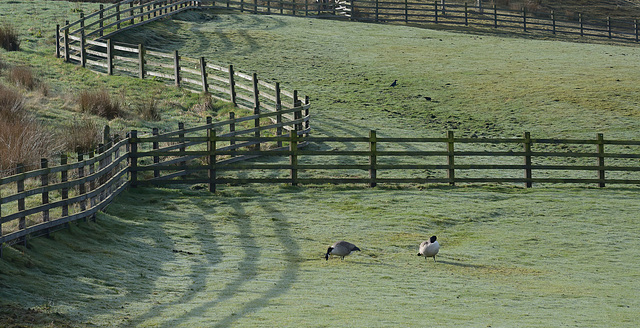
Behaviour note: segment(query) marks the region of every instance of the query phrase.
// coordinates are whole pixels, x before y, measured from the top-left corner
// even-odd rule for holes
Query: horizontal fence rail
[[[180,155],[208,156],[208,163],[184,168],[196,175],[192,183],[207,183],[212,191],[216,191],[216,185],[257,183],[320,184],[362,183],[374,186],[380,183],[409,184],[442,183],[453,185],[460,183],[515,183],[530,187],[535,183],[586,184],[595,184],[601,187],[611,184],[640,185],[640,141],[605,140],[601,133],[594,140],[550,139],[534,139],[527,133],[521,138],[490,139],[472,138],[456,138],[451,131],[444,138],[400,138],[378,137],[374,131],[367,137],[309,137],[292,134],[288,137],[242,137],[210,133],[206,136],[194,139],[208,144],[206,151],[184,151],[174,153]],[[284,143],[284,147],[268,150],[256,148],[239,150],[234,145],[241,143],[259,143]],[[153,150],[131,155],[139,161],[147,158],[174,155],[173,151]],[[174,138],[140,138],[135,140],[138,145],[160,141],[174,143]],[[164,185],[181,182],[166,180],[140,181],[136,183],[148,185]],[[141,172],[162,169],[156,165],[137,166],[134,171]],[[239,162],[232,159],[242,156],[246,158],[259,158],[248,162]],[[304,149],[299,148],[300,144],[309,145]]]

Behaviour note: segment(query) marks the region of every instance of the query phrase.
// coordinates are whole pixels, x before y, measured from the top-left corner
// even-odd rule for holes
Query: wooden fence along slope
[[[228,120],[190,128],[181,123],[176,131],[162,134],[140,135],[135,131],[121,141],[105,133],[104,142],[95,154],[79,155],[76,162],[70,163],[65,155],[60,160],[60,165],[51,167],[48,160],[42,160],[42,169],[26,172],[19,166],[15,175],[0,178],[0,255],[4,243],[26,242],[28,236],[44,234],[71,221],[90,217],[105,207],[123,190],[132,185],[158,185],[206,183],[212,192],[221,184],[266,183],[302,184],[307,183],[361,183],[373,186],[379,183],[520,183],[530,188],[533,183],[569,183],[596,184],[601,187],[611,184],[640,185],[640,141],[606,140],[600,133],[594,140],[534,139],[526,133],[523,138],[492,139],[456,138],[451,132],[444,138],[378,138],[373,130],[369,137],[309,138],[309,102],[301,100],[296,91],[291,93],[280,90],[279,85],[259,81],[257,76],[235,72],[233,66],[225,67],[209,64],[204,58],[192,59],[137,46],[113,44],[105,38],[119,31],[201,6],[293,15],[309,15],[314,7],[319,15],[327,12],[360,20],[448,23],[472,25],[475,19],[495,27],[506,27],[505,11],[478,9],[478,18],[466,7],[434,3],[432,8],[412,2],[365,2],[324,3],[272,1],[188,1],[170,0],[139,2],[128,0],[105,8],[58,29],[56,54],[66,60],[109,74],[121,73],[141,77],[153,76],[196,91],[213,93],[215,97],[255,110],[252,116],[237,118],[232,114]],[[637,24],[621,33],[609,19],[605,29],[589,26],[584,21],[564,23],[554,19],[538,24],[524,12],[521,16],[511,14],[514,26],[521,20],[524,31],[533,30],[538,25],[557,33],[561,32],[637,41]]]

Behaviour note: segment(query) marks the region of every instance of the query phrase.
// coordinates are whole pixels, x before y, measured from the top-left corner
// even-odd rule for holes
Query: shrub
[[[81,92],[78,101],[81,112],[88,113],[103,117],[109,120],[113,119],[122,115],[121,105],[116,101],[112,100],[109,94],[106,90],[101,90],[99,91],[85,91]]]
[[[2,24],[4,25],[0,25],[0,46],[8,51],[18,51],[20,46],[20,41],[17,33],[12,26],[7,24]]]
[[[32,72],[30,68],[26,67],[18,66],[20,67],[15,67],[11,68],[8,75],[8,79],[13,83],[17,85],[25,88],[29,90],[34,90],[38,83]]]

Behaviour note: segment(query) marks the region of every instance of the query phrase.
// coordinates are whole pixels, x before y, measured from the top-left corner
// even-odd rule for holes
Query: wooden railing
[[[234,9],[246,12],[302,16],[343,17],[356,21],[383,23],[400,23],[416,25],[425,24],[435,24],[506,30],[529,33],[533,32],[549,34],[601,38],[629,42],[640,42],[640,34],[638,20],[628,21],[618,20],[607,17],[596,18],[586,17],[580,13],[570,16],[552,11],[548,12],[529,11],[524,7],[518,10],[493,6],[484,8],[481,1],[474,1],[473,6],[466,3],[451,3],[441,0],[432,1],[404,0],[389,1],[381,0],[298,0],[281,1],[277,0],[201,0],[200,8]]]
[[[101,144],[97,152],[88,154],[78,154],[77,161],[70,163],[67,154],[60,157],[60,165],[50,167],[48,159],[41,160],[41,169],[25,172],[22,164],[16,167],[17,174],[11,176],[0,178],[0,256],[3,243],[26,242],[28,235],[46,234],[56,228],[76,220],[91,217],[108,205],[115,197],[129,185],[128,166],[129,153],[126,149],[129,144],[129,140],[108,139],[106,144]]]
[[[94,13],[57,29],[56,55],[68,62],[72,62],[95,71],[111,75],[117,74],[133,76],[142,79],[150,77],[196,92],[203,92],[217,99],[230,102],[237,106],[253,110],[257,113],[264,110],[273,112],[282,107],[293,108],[298,98],[305,98],[296,91],[291,92],[282,89],[279,82],[273,83],[258,79],[256,74],[247,74],[236,71],[233,65],[221,66],[208,62],[204,57],[192,58],[180,54],[176,51],[169,53],[149,47],[112,42],[108,37],[123,30],[176,14],[188,9],[200,8],[200,2],[180,0],[160,0],[143,2],[127,0],[106,8],[102,6],[100,10]]]
[[[48,160],[43,159],[41,169],[23,173],[23,167],[19,164],[16,175],[0,178],[0,257],[3,243],[26,242],[28,235],[39,235],[76,220],[91,217],[108,205],[121,191],[130,186],[146,185],[193,184],[200,181],[190,177],[201,168],[210,166],[211,160],[209,138],[201,136],[216,134],[228,137],[247,137],[306,135],[310,132],[309,117],[309,105],[298,101],[296,107],[237,118],[232,111],[228,120],[214,122],[210,116],[205,125],[187,128],[180,122],[177,130],[161,134],[156,128],[148,136],[140,136],[137,131],[132,131],[126,139],[120,140],[107,138],[105,145],[100,146],[96,156],[92,152],[87,159],[84,154],[78,154],[77,162],[69,163],[66,155],[61,158],[60,165],[49,167]],[[261,149],[267,153],[281,149],[281,142],[256,140],[236,143],[228,146],[226,150]],[[254,158],[252,155],[239,154],[219,163],[229,163]],[[149,140],[148,144],[142,144],[140,140]]]
[[[458,138],[451,132],[441,138],[378,137],[373,130],[368,137],[311,137],[292,134],[288,137],[267,136],[263,137],[243,137],[211,134],[196,139],[207,144],[207,150],[192,154],[210,157],[207,165],[188,167],[190,171],[200,176],[189,183],[207,183],[212,191],[221,184],[273,183],[300,184],[327,184],[360,183],[375,186],[380,183],[401,184],[419,184],[442,183],[453,185],[460,183],[515,183],[530,187],[534,184],[595,184],[601,187],[612,184],[640,185],[640,141],[604,139],[601,133],[593,140],[573,139],[535,139],[526,132],[522,138]],[[274,150],[254,149],[237,150],[233,145],[239,143],[277,142],[285,143],[287,147]],[[141,145],[157,142],[176,143],[179,139],[175,137],[150,137],[133,139],[139,150]],[[173,156],[173,151],[159,150],[132,153],[132,157],[139,161],[145,158],[164,156]],[[165,180],[140,180],[139,184],[160,186],[179,182]],[[239,156],[258,158],[249,162],[229,162]],[[147,171],[161,168],[152,166],[136,167],[135,171]],[[304,150],[299,148],[299,144],[309,144]],[[183,156],[191,153],[182,151],[175,153]]]

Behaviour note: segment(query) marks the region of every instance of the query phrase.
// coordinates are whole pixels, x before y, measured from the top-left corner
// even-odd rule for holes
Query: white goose
[[[338,241],[331,246],[327,249],[327,253],[325,255],[325,259],[328,260],[330,255],[340,256],[344,261],[344,257],[350,254],[351,252],[356,251],[361,251],[358,247],[351,243],[344,241]]]
[[[435,257],[439,250],[440,246],[437,240],[437,236],[432,236],[429,241],[424,241],[420,244],[419,251],[417,255],[420,256],[424,256],[426,260],[429,257],[433,257],[435,263],[436,261]]]

